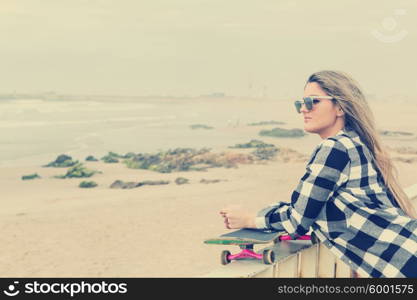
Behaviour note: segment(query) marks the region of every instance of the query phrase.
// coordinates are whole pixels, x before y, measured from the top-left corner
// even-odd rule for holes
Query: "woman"
[[[319,240],[362,277],[417,277],[417,215],[412,205],[394,175],[394,167],[378,136],[371,111],[357,83],[345,73],[334,71],[320,71],[310,76],[305,86],[303,101],[296,101],[296,110],[303,115],[305,131],[320,135],[322,141],[314,151],[307,165],[305,174],[301,179],[291,198],[291,203],[281,202],[262,210],[257,214],[231,208],[224,209],[220,212],[228,229],[243,228],[274,229],[280,231],[285,231],[292,237],[303,235],[312,230]]]

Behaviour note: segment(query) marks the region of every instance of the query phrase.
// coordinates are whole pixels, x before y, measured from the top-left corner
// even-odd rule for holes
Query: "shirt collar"
[[[342,135],[343,135],[343,134],[348,136],[352,138],[354,138],[358,137],[358,135],[355,130],[352,129],[348,127],[344,127],[344,128],[340,130],[340,131],[335,134],[335,136]]]
[[[354,141],[360,144],[364,145],[364,144],[361,139],[357,132],[353,129],[348,127],[346,127],[337,132],[335,136],[344,135],[349,137]]]

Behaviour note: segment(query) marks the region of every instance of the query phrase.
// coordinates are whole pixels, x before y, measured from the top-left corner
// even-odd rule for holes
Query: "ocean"
[[[256,134],[259,128],[251,129],[254,134],[248,134],[248,130],[240,130],[249,123],[272,120],[278,120],[279,112],[271,110],[269,103],[260,101],[254,105],[254,100],[224,99],[141,99],[128,101],[116,99],[112,100],[99,101],[91,100],[46,100],[38,99],[0,100],[0,143],[1,153],[0,166],[17,165],[43,165],[53,160],[60,154],[70,155],[77,159],[82,160],[90,154],[99,158],[111,151],[122,154],[129,152],[146,153],[182,147],[203,148],[227,147],[239,143],[247,142],[252,138],[259,138]],[[213,127],[213,129],[190,129],[192,124],[201,124]],[[302,125],[298,120],[294,124]],[[285,112],[280,119],[285,118]],[[290,105],[287,109],[293,109]],[[292,120],[282,120],[287,122]]]

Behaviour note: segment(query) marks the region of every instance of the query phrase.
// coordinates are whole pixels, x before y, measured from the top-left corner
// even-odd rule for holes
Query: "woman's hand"
[[[229,207],[222,209],[220,213],[224,219],[225,226],[229,229],[252,228],[256,228],[255,221],[256,215],[257,214],[241,208],[237,206],[229,206]]]

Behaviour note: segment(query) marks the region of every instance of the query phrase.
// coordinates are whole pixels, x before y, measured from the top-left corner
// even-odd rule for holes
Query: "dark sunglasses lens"
[[[297,112],[300,113],[301,111],[302,102],[300,101],[296,101],[294,102]]]
[[[306,97],[305,99],[304,97],[304,102],[307,110],[312,110],[313,106],[313,101],[314,99],[310,97]]]

